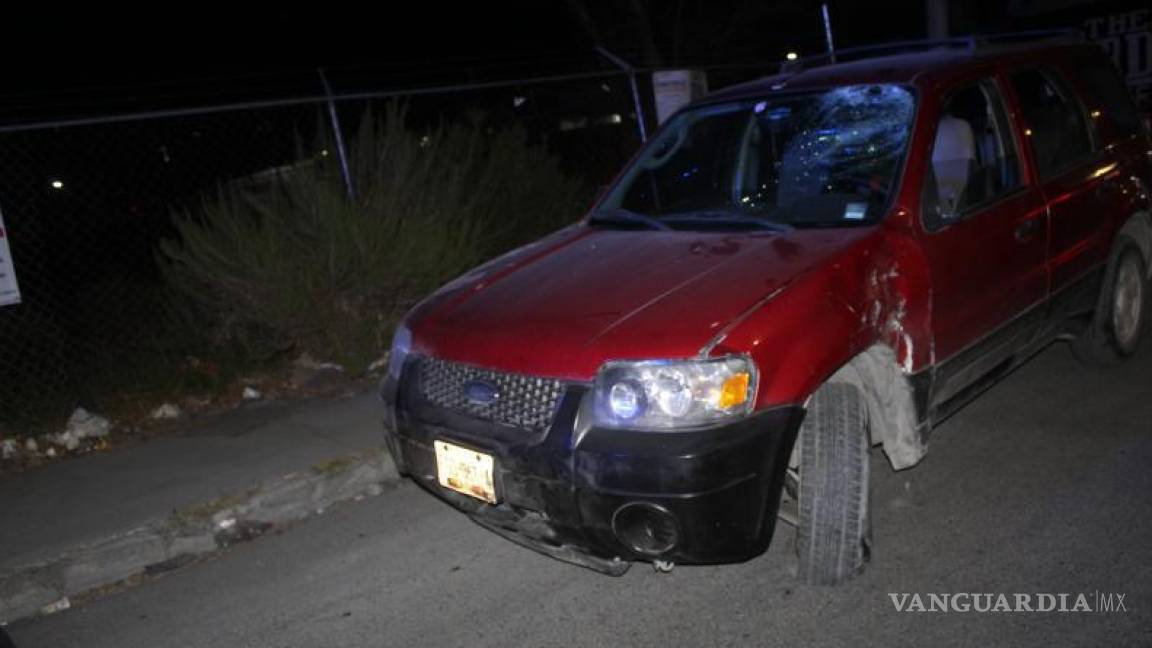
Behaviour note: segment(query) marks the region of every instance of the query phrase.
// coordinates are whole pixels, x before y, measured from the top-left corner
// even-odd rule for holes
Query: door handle
[[[1033,217],[1020,222],[1016,227],[1014,231],[1014,236],[1017,241],[1023,243],[1027,242],[1033,238],[1033,236],[1039,225],[1040,217]]]

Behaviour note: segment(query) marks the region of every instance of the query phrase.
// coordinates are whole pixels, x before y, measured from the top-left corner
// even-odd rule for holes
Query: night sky
[[[187,3],[152,9],[71,8],[13,16],[4,20],[5,86],[0,95],[6,117],[38,106],[52,112],[68,105],[109,110],[317,93],[316,66],[327,67],[337,91],[410,87],[604,69],[608,64],[592,51],[597,41],[640,66],[713,65],[779,60],[787,50],[814,51],[822,47],[819,3],[795,0],[780,2],[723,2],[632,0],[555,0],[535,2],[481,3],[378,3],[369,7],[327,1],[288,9],[284,3],[263,10],[236,3],[226,9]],[[920,37],[924,22],[921,2],[862,3],[841,1],[831,3],[838,38],[845,46],[884,39]]]
[[[295,5],[164,3],[151,8],[116,8],[102,3],[85,7],[6,7],[0,33],[0,54],[5,62],[0,98],[0,125],[80,115],[94,115],[320,94],[316,68],[325,66],[336,92],[389,90],[610,69],[610,65],[593,51],[599,43],[643,68],[777,63],[788,50],[814,54],[824,47],[818,0],[549,0],[476,3],[350,3],[338,0]],[[1142,6],[1130,0],[957,0],[951,3],[953,34],[1082,25],[1083,13],[1100,14]],[[829,0],[837,47],[925,37],[924,0]]]

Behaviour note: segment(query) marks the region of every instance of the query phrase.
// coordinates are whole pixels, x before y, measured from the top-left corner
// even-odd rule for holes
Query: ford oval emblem
[[[464,384],[463,389],[463,395],[466,401],[472,405],[488,405],[499,399],[499,391],[496,385],[490,382],[483,380],[473,380]]]

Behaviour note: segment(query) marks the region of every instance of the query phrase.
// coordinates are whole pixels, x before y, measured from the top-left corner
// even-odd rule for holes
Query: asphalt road
[[[606,577],[535,554],[490,534],[407,482],[377,498],[338,509],[283,533],[238,546],[216,558],[51,616],[19,622],[8,628],[18,647],[297,646],[504,646],[931,645],[1152,646],[1152,349],[1120,368],[1084,370],[1058,344],[1043,353],[937,429],[927,460],[908,471],[874,470],[875,552],[867,572],[844,587],[805,587],[794,582],[793,530],[783,524],[770,551],[749,563],[715,567],[678,567],[669,575],[639,565],[622,578]],[[1122,612],[898,612],[889,594],[944,593],[1041,594],[1087,594],[1095,608],[1095,592],[1124,594]]]

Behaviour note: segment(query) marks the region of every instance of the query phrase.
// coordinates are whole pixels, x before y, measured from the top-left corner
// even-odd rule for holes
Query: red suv
[[[1078,358],[1100,364],[1132,356],[1146,327],[1152,247],[1148,189],[1152,148],[1120,80],[1097,47],[1065,37],[1037,40],[1031,37],[964,38],[922,44],[913,52],[875,56],[876,50],[839,53],[841,63],[812,65],[718,92],[669,119],[581,222],[503,256],[450,283],[412,310],[396,333],[384,394],[388,445],[398,469],[484,526],[525,546],[614,575],[641,559],[667,570],[672,564],[741,561],[765,551],[779,516],[796,524],[801,577],[810,582],[836,583],[860,571],[870,553],[869,448],[879,445],[895,470],[911,467],[924,457],[931,429],[997,379],[1055,340],[1069,340]]]

